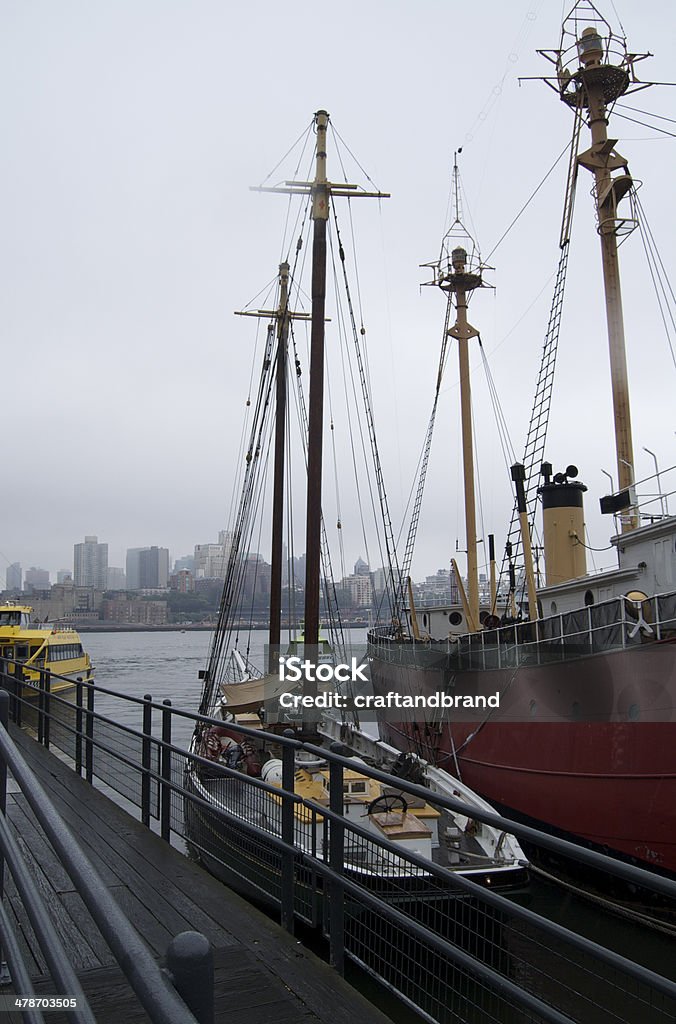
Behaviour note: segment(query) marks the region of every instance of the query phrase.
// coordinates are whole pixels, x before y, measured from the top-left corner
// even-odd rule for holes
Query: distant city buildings
[[[181,593],[192,593],[195,589],[195,582],[192,572],[187,569],[181,569],[169,576],[169,589]]]
[[[187,555],[175,560],[173,569],[173,573],[178,573],[184,570],[188,571],[194,575],[194,570],[195,560],[193,555]]]
[[[126,590],[126,575],[124,569],[117,567],[108,567],[107,574],[107,584],[106,589],[109,591],[122,591]]]
[[[126,587],[128,591],[140,590],[140,555],[149,549],[145,547],[127,549],[126,558]]]
[[[24,572],[19,562],[7,566],[5,598],[16,599],[24,592],[28,593],[37,618],[72,621],[104,619],[111,622],[144,625],[207,619],[215,614],[221,596],[233,542],[230,531],[221,530],[216,543],[196,544],[194,554],[177,557],[170,576],[170,554],[168,548],[151,545],[126,550],[126,569],[108,565],[108,544],[99,544],[97,536],[86,536],[83,543],[74,544],[74,572],[63,568],[56,572],[57,583],[50,590],[49,571],[34,566]],[[361,554],[354,563],[352,573],[335,584],[340,611],[360,623],[382,615],[384,594],[392,588],[391,569],[382,566],[374,571]],[[244,614],[264,623],[270,603],[271,566],[261,554],[250,552],[240,556],[238,586]],[[459,605],[459,588],[452,569],[448,566],[412,585],[413,599],[418,608]],[[302,616],[306,558],[283,546],[282,614],[297,622]],[[485,573],[480,576],[480,593],[482,604],[490,599],[490,584]],[[328,614],[324,605],[321,615]]]
[[[218,543],[201,544],[195,546],[193,572],[195,578],[225,579],[226,571],[232,543],[232,536],[230,532],[224,530],[219,532]]]
[[[24,588],[26,592],[41,591],[49,590],[50,586],[50,580],[49,571],[36,567],[32,567],[26,571]]]
[[[22,591],[23,583],[23,573],[20,563],[13,563],[6,569],[6,590],[18,594]]]
[[[97,536],[85,536],[84,543],[74,544],[74,582],[77,587],[92,587],[99,590],[105,590],[107,585],[108,553],[108,545],[104,543],[99,544]]]
[[[349,597],[349,602],[352,606],[360,608],[370,607],[373,601],[373,585],[369,565],[359,556],[354,566],[353,575],[343,578],[339,586]]]
[[[153,546],[142,550],[139,554],[139,585],[137,589],[141,590],[166,589],[168,585],[169,569],[169,549]]]
[[[126,594],[104,599],[101,606],[101,616],[104,621],[119,624],[127,623],[151,626],[164,625],[168,622],[167,602],[163,600],[148,600]]]

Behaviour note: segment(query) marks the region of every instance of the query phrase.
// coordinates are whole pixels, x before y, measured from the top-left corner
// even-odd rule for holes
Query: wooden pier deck
[[[105,884],[160,961],[172,937],[183,930],[203,931],[214,947],[216,983],[216,1023],[243,1024],[387,1024],[390,1019],[347,984],[336,972],[265,916],[143,826],[16,727],[11,727],[12,736]],[[98,1020],[103,1024],[148,1022],[147,1016],[117,965],[80,897],[37,824],[25,800],[10,781],[7,809],[9,818]],[[12,916],[39,995],[56,994],[16,891],[9,877],[6,883],[6,906]],[[2,1016],[10,1024],[20,1024],[21,1016],[13,1012]],[[50,1024],[59,1024],[66,1019],[60,1014],[49,1013]]]

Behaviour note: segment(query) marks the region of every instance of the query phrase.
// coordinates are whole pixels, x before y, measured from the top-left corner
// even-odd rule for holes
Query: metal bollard
[[[174,986],[188,1008],[200,1024],[214,1024],[214,972],[213,951],[210,943],[202,933],[194,931],[185,931],[173,938],[166,952],[166,968]]]

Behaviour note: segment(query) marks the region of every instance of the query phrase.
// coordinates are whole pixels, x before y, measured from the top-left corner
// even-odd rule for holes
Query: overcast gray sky
[[[115,2],[3,0],[0,44],[3,144],[0,159],[0,311],[3,351],[4,494],[0,578],[9,560],[56,570],[72,566],[73,544],[90,533],[109,543],[109,564],[123,566],[126,547],[156,544],[169,547],[173,559],[212,539],[226,524],[253,348],[252,323],[231,316],[276,274],[286,207],[282,198],[252,193],[321,107],[372,178],[393,199],[353,204],[376,418],[393,516],[400,521],[429,414],[444,313],[443,296],[418,286],[427,276],[418,265],[437,257],[447,215],[453,149],[460,146],[467,219],[486,256],[569,140],[572,114],[543,83],[516,81],[552,70],[534,50],[558,46],[562,17],[572,5],[546,0],[474,5],[438,0],[362,0],[324,9],[311,2],[228,4],[214,0],[119,0]],[[599,249],[586,174],[580,181],[549,456],[557,468],[574,461],[590,489],[588,515],[592,543],[603,547],[611,526],[596,514],[606,469],[615,475]],[[556,267],[565,171],[563,160],[491,260],[494,289],[474,296],[469,315],[481,332],[516,451],[522,450]],[[621,250],[638,478],[653,470],[643,444],[656,451],[663,467],[674,464],[673,371],[637,232]],[[417,578],[447,564],[462,533],[456,353],[452,354],[440,408],[414,573]],[[674,138],[618,118],[611,129],[636,178],[644,182],[641,198],[667,268],[674,258]],[[645,80],[675,80],[673,5],[665,0],[618,1],[600,7],[616,26],[620,16],[632,50],[656,55],[638,67]],[[484,523],[501,548],[512,502],[479,360],[475,353],[478,453]],[[625,99],[634,108],[673,118],[673,89],[656,87]],[[364,553],[349,488],[341,500],[348,563]],[[368,186],[353,164],[349,175]],[[673,121],[652,122],[673,132]]]

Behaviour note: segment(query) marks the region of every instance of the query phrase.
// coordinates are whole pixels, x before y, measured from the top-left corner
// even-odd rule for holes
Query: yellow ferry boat
[[[83,649],[79,634],[71,626],[52,623],[31,622],[32,606],[9,603],[0,606],[0,657],[4,658],[7,674],[14,675],[16,661],[22,663],[25,681],[34,686],[39,682],[40,670],[49,669],[61,678],[52,678],[51,692],[57,693],[71,687],[78,677],[87,680],[93,679],[93,671],[89,656]],[[30,687],[26,687],[27,693],[36,692]]]

